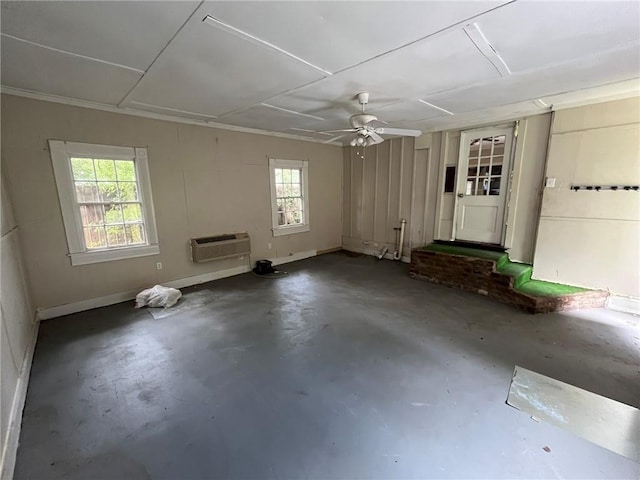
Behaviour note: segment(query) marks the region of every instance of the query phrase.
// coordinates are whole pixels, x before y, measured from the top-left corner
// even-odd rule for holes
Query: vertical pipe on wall
[[[407,222],[405,219],[401,219],[400,233],[398,243],[396,249],[396,250],[393,255],[393,259],[395,260],[399,260],[402,258],[403,244],[404,240],[405,228]]]

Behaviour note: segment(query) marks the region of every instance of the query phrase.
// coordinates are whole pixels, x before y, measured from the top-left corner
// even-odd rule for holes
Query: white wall
[[[403,256],[409,257],[411,248],[429,243],[433,238],[433,217],[435,202],[435,185],[437,173],[437,160],[432,157],[431,134],[428,141],[422,141],[418,146],[413,138],[407,137],[391,139],[380,144],[365,148],[344,147],[344,181],[343,246],[347,249],[371,254],[379,252],[386,246],[392,255],[396,245],[396,232],[393,227],[400,227],[400,219],[407,219]]]
[[[620,295],[640,298],[640,193],[620,191],[570,191],[570,185],[640,185],[640,98],[627,99],[558,111],[554,115],[547,166],[546,176],[556,178],[555,188],[545,188],[543,198],[534,265],[534,278],[590,288],[605,289]]]
[[[37,330],[35,322],[35,312],[30,300],[29,288],[24,270],[19,238],[21,233],[15,220],[10,203],[8,193],[3,179],[1,209],[2,218],[1,235],[0,333],[0,466],[1,478],[10,478],[13,470],[24,401]]]
[[[46,309],[103,297],[117,298],[120,292],[134,292],[155,284],[246,267],[249,259],[235,259],[196,264],[190,261],[188,242],[192,237],[247,231],[252,239],[252,259],[286,257],[304,252],[329,250],[341,246],[342,212],[342,149],[336,146],[257,135],[123,115],[12,96],[2,95],[2,157],[5,176],[12,188],[15,216],[21,227],[21,239],[35,306]],[[72,267],[67,256],[68,250],[47,143],[48,139],[55,139],[99,144],[148,147],[150,173],[160,246],[160,255]],[[310,232],[276,238],[272,237],[268,157],[309,160]],[[156,271],[156,262],[162,262],[164,268]]]

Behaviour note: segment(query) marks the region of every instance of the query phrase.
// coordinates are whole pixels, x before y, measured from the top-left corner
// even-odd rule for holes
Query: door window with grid
[[[270,159],[270,167],[272,210],[273,232],[274,236],[303,232],[309,230],[308,193],[308,174],[307,161],[298,161]]]
[[[83,144],[69,142],[49,141],[72,263],[77,265],[160,253],[157,241],[146,157],[146,149]]]
[[[482,195],[500,195],[502,171],[504,156],[505,135],[488,137],[476,139],[472,140],[469,148],[468,171],[465,194],[477,196]]]

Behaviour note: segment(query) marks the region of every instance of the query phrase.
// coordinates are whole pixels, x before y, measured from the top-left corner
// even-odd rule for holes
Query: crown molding
[[[205,120],[190,119],[177,116],[139,110],[127,107],[118,107],[106,104],[31,91],[2,85],[0,88],[0,93],[15,96],[71,106],[139,117],[198,126],[216,129],[233,131],[296,140],[342,147],[343,145],[337,142],[325,143],[326,140],[307,137],[279,132],[275,132],[231,125],[224,124]]]

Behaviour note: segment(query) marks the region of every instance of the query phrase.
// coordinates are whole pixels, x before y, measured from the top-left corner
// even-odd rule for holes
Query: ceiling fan
[[[322,133],[346,132],[328,140],[322,143],[331,143],[352,133],[356,133],[350,142],[350,146],[361,146],[363,147],[378,144],[385,140],[380,135],[386,135],[410,136],[417,137],[423,133],[419,130],[389,128],[378,125],[387,123],[380,120],[374,115],[365,113],[365,108],[369,98],[369,92],[362,92],[357,95],[358,100],[362,107],[362,113],[353,115],[348,119],[352,129],[333,130]]]

